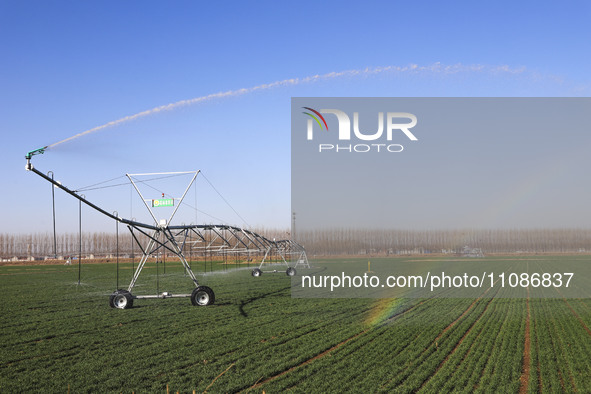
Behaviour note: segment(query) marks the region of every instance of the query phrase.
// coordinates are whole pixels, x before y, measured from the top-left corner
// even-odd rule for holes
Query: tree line
[[[82,257],[100,257],[111,256],[118,252],[120,255],[135,256],[141,255],[141,251],[131,234],[125,229],[121,229],[119,234],[104,232],[82,232],[81,237],[79,233],[69,233],[57,234],[55,245],[53,233],[49,232],[26,234],[14,234],[0,233],[0,259],[25,259],[32,258],[39,259],[56,257],[65,259],[69,256],[78,256],[81,250]],[[270,239],[288,239],[290,235],[288,230],[258,227],[251,230]],[[137,232],[133,232],[143,246],[147,245],[148,238]],[[190,236],[196,237],[189,232]]]
[[[315,255],[404,254],[448,253],[460,253],[466,248],[480,248],[485,253],[562,253],[591,251],[591,229],[503,229],[489,230],[475,229],[453,230],[419,230],[338,228],[334,229],[298,230],[296,241],[305,247],[309,256]],[[83,232],[82,237],[77,233],[57,234],[55,255],[63,257],[78,255],[81,246],[83,256],[95,255],[102,256],[115,254],[119,242],[119,253],[128,255],[141,253],[139,249],[128,232],[120,232],[118,239],[115,233],[99,232]],[[54,242],[52,232],[44,233],[18,234],[0,233],[0,258],[41,258],[54,256]],[[282,229],[257,228],[252,230],[271,239],[284,239],[290,237],[289,231]],[[139,240],[145,245],[146,237],[138,236]]]
[[[504,229],[422,230],[336,228],[298,231],[296,241],[305,246],[308,255],[363,254],[415,254],[438,253],[462,253],[467,248],[481,248],[484,253],[561,253],[591,251],[591,229]]]

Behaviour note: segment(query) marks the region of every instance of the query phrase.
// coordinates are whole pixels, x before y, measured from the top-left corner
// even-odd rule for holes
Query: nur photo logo
[[[365,153],[370,151],[395,153],[402,152],[405,148],[400,144],[391,142],[396,138],[403,135],[411,141],[419,140],[410,130],[417,125],[417,118],[414,114],[406,112],[377,112],[377,130],[362,130],[360,126],[360,114],[356,111],[352,112],[352,123],[350,115],[346,112],[338,109],[321,109],[317,110],[310,107],[301,107],[305,110],[302,114],[306,115],[306,137],[308,141],[314,141],[314,129],[324,132],[329,132],[329,127],[326,119],[323,115],[333,115],[336,120],[338,125],[337,130],[332,137],[336,143],[318,143],[318,152],[336,152]],[[362,116],[371,117],[369,113],[365,111]],[[363,141],[363,143],[345,143],[348,142]]]

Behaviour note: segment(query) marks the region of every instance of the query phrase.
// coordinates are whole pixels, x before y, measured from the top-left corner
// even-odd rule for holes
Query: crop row
[[[568,304],[576,304],[578,300],[567,300],[557,299],[549,300],[540,299],[531,301],[532,325],[532,363],[530,383],[529,387],[530,391],[568,391],[591,392],[591,361],[589,357],[591,353],[591,336],[571,309]]]
[[[437,392],[514,392],[518,390],[522,373],[528,300],[484,297],[479,299],[291,299],[289,278],[280,274],[252,278],[248,269],[198,276],[201,282],[213,288],[216,293],[216,304],[208,307],[193,307],[187,299],[137,300],[134,308],[127,310],[110,309],[107,304],[108,296],[115,286],[115,265],[84,266],[82,286],[76,285],[77,267],[0,267],[0,284],[5,292],[4,316],[0,325],[0,392],[41,391],[105,392],[164,391],[167,385],[174,391],[234,392],[244,390],[275,392],[291,389],[301,392],[361,391],[406,392],[412,391]],[[529,391],[591,391],[590,335],[587,330],[591,316],[591,302],[581,299],[530,299],[530,329]],[[157,281],[161,291],[183,292],[192,285],[180,268],[170,264],[165,274],[151,266],[143,275],[137,291],[152,293]],[[502,297],[510,297],[514,289],[491,289]],[[119,278],[130,277],[130,267],[122,265]]]

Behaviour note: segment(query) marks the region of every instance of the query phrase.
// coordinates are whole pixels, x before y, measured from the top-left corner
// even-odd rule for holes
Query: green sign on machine
[[[152,199],[152,207],[169,207],[174,206],[174,199]]]

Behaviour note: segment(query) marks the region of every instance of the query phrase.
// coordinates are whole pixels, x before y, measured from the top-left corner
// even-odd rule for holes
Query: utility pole
[[[57,259],[57,247],[56,232],[56,228],[55,207],[55,187],[52,183],[51,187],[52,195],[52,207],[53,229],[53,245],[54,259]],[[53,171],[48,171],[48,176],[50,172],[51,174],[52,182],[54,179],[54,175]]]
[[[79,246],[78,267],[78,285],[82,284],[81,283],[81,265],[82,245],[82,229],[81,208],[81,204],[82,200],[79,200]],[[85,198],[84,194],[79,195],[83,198]]]
[[[291,236],[292,241],[293,241],[297,242],[296,237],[296,212],[292,212],[292,238]]]

